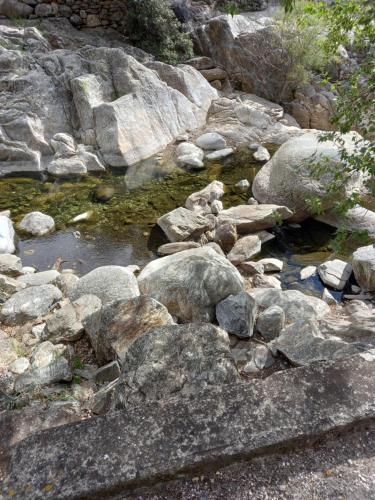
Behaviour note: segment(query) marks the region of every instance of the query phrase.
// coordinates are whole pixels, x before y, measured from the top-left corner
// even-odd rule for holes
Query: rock
[[[245,292],[242,292],[236,295],[230,295],[225,299],[218,303],[216,307],[216,315],[219,326],[229,333],[235,335],[240,338],[248,338],[252,337],[258,308],[254,299]]]
[[[277,305],[273,305],[264,310],[259,316],[256,325],[256,329],[264,338],[268,342],[274,339],[278,336],[285,325],[285,315],[284,311],[281,307]]]
[[[188,250],[150,262],[142,271],[137,279],[141,292],[152,297],[166,306],[170,314],[183,322],[209,321],[214,318],[214,309],[216,304],[231,294],[235,295],[243,291],[243,281],[236,268],[211,248],[207,247],[203,247],[196,249]]]
[[[265,273],[266,272],[281,272],[283,268],[284,264],[282,260],[274,258],[265,258],[258,261],[258,262],[263,265]]]
[[[0,254],[12,254],[16,251],[15,244],[15,237],[16,237],[12,222],[8,217],[4,216],[0,216]]]
[[[232,383],[238,381],[239,377],[233,360],[230,354],[228,334],[222,330],[210,324],[193,324],[191,325],[167,325],[144,334],[137,338],[131,345],[123,360],[122,373],[115,395],[115,404],[118,409],[149,400],[165,400],[171,396],[191,394],[209,386]]]
[[[259,204],[257,200],[254,199],[256,198],[250,197],[247,202],[248,205],[257,205]]]
[[[301,280],[305,280],[315,275],[317,271],[317,267],[313,265],[308,265],[310,266],[307,266],[300,271],[300,278]]]
[[[281,289],[281,282],[276,277],[262,274],[256,274],[252,279],[252,283],[254,288],[273,288],[282,290]]]
[[[60,274],[60,275],[56,280],[56,285],[62,292],[64,296],[68,296],[72,291],[77,283],[79,279],[78,276],[75,275],[71,273],[69,274]]]
[[[30,367],[17,378],[15,385],[15,389],[19,391],[23,390],[30,386],[40,386],[61,381],[71,381],[73,376],[71,365],[72,352],[72,348],[62,345],[54,345],[47,341],[38,345],[35,349],[31,358],[31,362]]]
[[[375,238],[375,212],[361,206],[357,206],[348,210],[344,217],[339,215],[333,210],[328,210],[323,214],[318,216],[314,216],[315,219],[319,221],[330,225],[337,228],[345,226],[346,230],[352,231],[357,230],[366,232],[370,238]]]
[[[20,283],[12,277],[0,274],[0,303],[7,301],[13,294],[25,288],[26,285]]]
[[[182,242],[170,243],[162,245],[157,250],[158,254],[163,256],[165,255],[169,255],[182,251],[189,249],[196,248],[200,247],[199,243],[187,241],[186,242]]]
[[[187,61],[186,60],[186,64],[193,66],[195,69],[200,70],[212,69],[214,66],[213,61],[209,57],[201,56],[199,57],[195,57]]]
[[[241,270],[251,275],[260,274],[264,274],[264,266],[258,262],[250,261],[246,262],[245,260],[245,262],[241,262],[239,266]]]
[[[51,145],[55,153],[56,158],[60,157],[63,158],[68,158],[76,155],[76,147],[74,139],[72,136],[66,133],[56,133],[51,140]]]
[[[113,402],[115,390],[118,383],[118,379],[115,380],[107,384],[100,388],[100,390],[95,393],[90,403],[90,408],[93,413],[97,415],[103,415],[109,411],[113,405]]]
[[[68,342],[73,342],[79,340],[82,336],[84,332],[84,325],[88,325],[95,324],[100,318],[101,302],[99,298],[93,295],[84,295],[71,304],[68,300],[61,304],[60,309],[56,309],[46,320],[45,327],[42,334],[43,338],[53,343]]]
[[[217,243],[213,242],[210,242],[205,245],[205,246],[211,248],[217,253],[221,256],[225,257],[225,255],[223,251],[219,245]]]
[[[286,322],[291,323],[301,319],[320,319],[330,312],[330,308],[325,302],[318,298],[304,294],[297,290],[287,290],[283,291],[274,289],[259,289],[257,290],[253,290],[249,293],[256,301],[260,307],[266,309],[276,304],[282,308],[285,314]]]
[[[256,255],[261,251],[261,241],[257,235],[250,235],[241,238],[236,242],[232,249],[229,253],[227,257],[233,265],[237,265],[244,261],[249,260]]]
[[[241,180],[235,184],[235,187],[237,191],[242,192],[247,192],[250,187],[250,184],[248,180],[246,179],[242,180]]]
[[[124,300],[139,296],[139,291],[137,281],[133,274],[126,268],[119,266],[103,266],[97,268],[80,278],[74,286],[69,295],[70,300],[74,301],[85,295],[96,295],[102,301],[103,305],[113,301],[122,299]]]
[[[0,350],[1,354],[0,359],[0,372],[9,367],[12,363],[16,361],[19,356],[18,352],[21,350],[21,346],[19,342],[15,339],[11,338],[4,332],[0,329]]]
[[[95,187],[93,194],[94,200],[99,202],[104,203],[108,202],[113,197],[115,193],[115,189],[114,186],[106,185],[104,185],[106,184]]]
[[[73,223],[80,222],[88,220],[90,220],[93,214],[93,212],[94,211],[90,210],[89,211],[79,214],[73,218],[72,218],[70,222]]]
[[[218,215],[223,209],[223,203],[219,200],[214,200],[211,204],[211,210],[214,215]]]
[[[205,158],[210,161],[216,161],[221,160],[233,154],[234,153],[234,149],[230,147],[228,148],[220,149],[205,155]]]
[[[332,288],[339,290],[343,290],[345,288],[346,284],[349,279],[352,272],[352,265],[339,259],[333,259],[335,260],[327,261],[318,267],[318,272],[321,279],[324,283]]]
[[[215,68],[203,70],[200,71],[201,73],[207,81],[212,82],[219,80],[219,81],[224,80],[226,80],[228,77],[227,73],[222,69],[217,67]]]
[[[357,354],[362,351],[356,347],[341,340],[333,339],[325,339],[319,330],[317,322],[313,320],[298,320],[291,325],[284,328],[277,339],[273,341],[272,345],[287,358],[295,366],[304,366],[314,362],[321,361],[344,358]]]
[[[259,231],[256,233],[260,239],[262,244],[266,243],[274,239],[275,239],[275,235],[269,232],[262,230],[264,231]]]
[[[16,0],[3,0],[0,4],[0,14],[10,18],[14,18],[23,17],[28,18],[33,12],[33,8],[20,1]]]
[[[363,185],[363,175],[360,173],[350,176],[346,185],[335,196],[335,200],[328,199],[326,187],[332,177],[329,173],[324,174],[321,179],[315,179],[311,172],[312,163],[329,162],[330,168],[340,164],[341,160],[338,145],[329,141],[319,142],[319,132],[312,132],[289,140],[282,145],[267,164],[257,173],[252,186],[253,195],[260,203],[275,203],[281,205],[287,205],[295,214],[295,221],[302,220],[312,214],[311,210],[305,200],[314,196],[321,200],[324,209],[332,207],[335,202],[346,199],[351,194],[360,191]],[[344,141],[343,146],[348,154],[354,152],[355,146],[353,139],[361,139],[357,132],[351,132],[340,137]]]
[[[275,360],[269,348],[265,346],[258,346],[254,349],[253,354],[253,361],[256,367],[260,370],[267,368],[268,368],[274,364]]]
[[[204,154],[203,150],[199,148],[192,143],[186,142],[181,142],[176,149],[175,154],[177,161],[177,163],[180,167],[189,166],[200,169],[204,166],[203,162]]]
[[[0,318],[6,325],[13,325],[22,324],[26,322],[37,318],[47,313],[55,302],[61,299],[62,295],[59,289],[52,285],[42,285],[27,288],[16,293],[8,300],[3,305],[0,314]]]
[[[174,322],[166,307],[150,297],[144,296],[140,296],[127,300],[122,300],[114,302],[103,307],[99,321],[93,322],[89,325],[85,325],[91,344],[94,349],[97,361],[101,364],[118,359],[123,360],[131,344],[140,336],[149,331],[164,325],[173,324]]]
[[[201,190],[197,192],[193,193],[186,199],[185,206],[188,209],[199,214],[205,215],[206,214],[212,213],[212,203],[219,200],[224,194],[224,183],[215,180]]]
[[[114,381],[119,377],[121,372],[119,364],[117,361],[113,361],[101,367],[95,372],[94,376],[96,384],[103,384]]]
[[[269,152],[268,151],[265,147],[259,146],[256,152],[254,152],[253,156],[255,160],[262,162],[264,162],[269,161],[271,157]]]
[[[81,159],[75,156],[70,158],[59,158],[54,160],[48,165],[47,169],[48,173],[56,177],[64,177],[79,176],[87,174],[87,168]]]
[[[107,60],[112,69],[112,78],[119,97],[112,101],[107,101],[98,79],[93,73],[91,85],[92,103],[87,97],[85,103],[81,101],[84,88],[79,81],[73,90],[75,102],[81,110],[80,114],[84,117],[84,109],[88,107],[94,117],[93,123],[85,123],[85,127],[95,128],[97,142],[105,161],[112,167],[133,165],[161,151],[179,135],[187,130],[193,130],[203,125],[212,100],[217,97],[217,93],[197,70],[191,67],[182,65],[175,67],[158,62],[149,63],[149,68],[147,68],[123,52],[117,49],[110,51],[104,49],[107,54]]]
[[[25,216],[22,220],[19,225],[19,229],[26,232],[37,236],[41,236],[54,231],[55,227],[55,223],[52,217],[49,216],[40,212],[31,212]]]
[[[214,237],[215,242],[227,253],[232,249],[235,244],[237,240],[237,229],[234,223],[224,221],[224,222],[218,224],[215,230]]]
[[[272,30],[272,20],[266,17],[252,18],[242,15],[231,16],[227,15],[222,15],[209,19],[206,23],[202,23],[195,31],[195,41],[200,54],[204,54],[211,58],[214,64],[224,69],[234,83],[245,92],[250,92],[275,102],[291,99],[291,86],[287,79],[287,69],[288,65],[286,56],[282,54],[282,45]],[[263,56],[267,51],[267,57]]]
[[[23,284],[28,287],[31,286],[37,286],[51,284],[56,285],[59,277],[60,277],[60,273],[55,270],[49,270],[47,271],[38,272],[33,274],[28,274],[18,277],[17,280],[19,283]]]
[[[14,362],[9,365],[9,370],[16,375],[19,375],[23,373],[29,368],[30,364],[29,360],[25,357],[21,357],[17,359]]]
[[[333,296],[325,287],[322,293],[322,300],[323,300],[329,305],[337,305],[337,301],[336,300]]]
[[[264,205],[241,205],[230,208],[221,212],[218,217],[218,222],[230,222],[235,224],[239,233],[247,233],[273,227],[281,220],[289,219],[292,215],[292,213],[287,207],[275,205],[266,204]]]
[[[3,254],[0,253],[0,274],[16,277],[22,273],[22,262],[20,258],[14,255],[5,253]]]
[[[22,269],[22,274],[32,274],[36,272],[36,269],[34,267],[30,266],[23,266]]]
[[[369,245],[367,246],[358,248],[353,254],[353,259],[352,264],[355,278],[358,284],[363,291],[375,291],[375,249],[374,245]]]
[[[176,242],[198,237],[206,231],[210,229],[211,223],[208,219],[185,208],[180,207],[164,215],[157,220],[157,224],[160,226],[171,242]]]
[[[372,419],[375,413],[374,393],[371,389],[375,374],[375,363],[361,354],[352,358],[332,362],[320,363],[297,369],[279,371],[262,380],[211,387],[190,396],[162,401],[151,401],[102,418],[93,418],[39,432],[11,447],[8,436],[0,449],[7,458],[8,474],[3,485],[3,497],[14,491],[24,492],[29,484],[32,488],[32,495],[43,496],[46,483],[45,470],[49,471],[54,480],[54,489],[61,497],[96,498],[118,490],[129,497],[134,491],[134,471],[139,471],[136,488],[149,487],[160,482],[162,477],[190,476],[210,464],[217,469],[224,463],[230,465],[238,462],[238,457],[268,456],[272,452],[276,453],[295,442],[324,441],[327,436]],[[72,449],[72,443],[86,443],[78,449]],[[82,468],[82,463],[91,463],[90,468]],[[286,422],[281,432],[279,422]],[[103,449],[108,458],[103,461]]]
[[[198,137],[196,141],[196,145],[200,148],[204,150],[221,150],[226,148],[226,141],[223,136],[215,132],[208,132]]]

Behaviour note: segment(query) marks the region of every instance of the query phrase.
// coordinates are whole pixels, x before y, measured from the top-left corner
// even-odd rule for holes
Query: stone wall
[[[113,28],[118,28],[124,13],[124,2],[120,0],[18,0],[0,0],[0,13],[9,16],[36,17],[40,18],[49,17],[64,17],[70,20],[72,24],[78,27],[83,26],[92,27],[105,26],[109,26]]]

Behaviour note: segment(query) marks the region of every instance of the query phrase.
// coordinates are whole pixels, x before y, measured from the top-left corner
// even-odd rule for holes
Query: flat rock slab
[[[375,363],[372,356],[359,355],[333,363],[321,363],[301,368],[276,373],[263,381],[210,388],[194,396],[144,404],[121,412],[40,432],[16,445],[10,452],[9,473],[2,490],[3,496],[18,499],[56,498],[61,499],[92,498],[130,491],[135,488],[209,466],[219,466],[298,443],[306,439],[368,419],[375,417],[375,394],[373,390]]]

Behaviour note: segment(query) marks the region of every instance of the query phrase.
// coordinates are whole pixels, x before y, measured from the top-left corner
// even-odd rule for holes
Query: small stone
[[[253,261],[246,261],[248,262],[243,262],[239,264],[240,269],[247,273],[251,275],[260,274],[264,274],[264,267],[261,263]]]
[[[261,241],[257,235],[250,235],[242,238],[237,241],[227,256],[233,265],[237,265],[245,261],[250,259],[256,255],[261,251]]]
[[[251,197],[250,197],[247,202],[248,205],[257,205],[259,204],[257,200],[255,198]]]
[[[281,289],[281,282],[276,277],[263,274],[264,275],[256,274],[252,279],[252,281],[254,288],[270,288]]]
[[[22,274],[22,263],[20,258],[14,255],[10,254],[4,254],[0,254],[0,274],[16,277]]]
[[[196,141],[196,145],[200,148],[207,150],[221,150],[226,148],[226,140],[219,134],[215,132],[206,133],[198,137]]]
[[[211,161],[224,159],[225,158],[233,154],[234,150],[233,148],[224,148],[226,149],[221,149],[205,155],[205,157],[206,159]]]
[[[272,340],[277,337],[285,325],[285,314],[283,310],[280,306],[275,305],[268,308],[260,314],[257,321],[256,326],[257,331],[262,335],[267,342]]]
[[[240,338],[249,338],[253,335],[253,331],[257,312],[257,307],[254,299],[252,299],[246,292],[242,292],[236,295],[231,295],[217,304],[216,309],[216,316],[220,327],[227,331],[229,333],[235,335]]]
[[[281,272],[284,264],[282,260],[274,258],[264,258],[259,261],[259,263],[263,265],[265,273],[266,272]]]
[[[333,288],[338,290],[342,290],[345,288],[346,284],[349,279],[352,272],[352,265],[339,259],[333,259],[335,260],[328,261],[324,263],[319,266],[318,271],[320,277],[323,283]]]
[[[211,204],[211,210],[214,215],[218,215],[223,209],[223,203],[219,200],[214,200]]]
[[[261,162],[265,162],[269,160],[270,160],[270,155],[268,151],[265,147],[259,146],[257,150],[253,155],[254,159]]]
[[[28,214],[23,218],[19,225],[19,229],[33,235],[37,236],[41,236],[54,231],[55,227],[55,223],[52,217],[37,211]]]
[[[323,300],[329,305],[337,305],[337,301],[336,300],[333,296],[325,287],[322,293],[322,300]]]
[[[248,180],[247,179],[243,179],[236,183],[235,186],[236,190],[242,192],[247,192],[250,187],[250,184]]]
[[[316,274],[317,270],[317,267],[313,265],[309,265],[301,270],[300,273],[300,278],[301,280],[305,280],[311,277]]]
[[[11,371],[15,374],[19,375],[23,373],[29,368],[30,364],[29,360],[28,359],[24,357],[20,357],[12,363],[9,367],[10,371]]]

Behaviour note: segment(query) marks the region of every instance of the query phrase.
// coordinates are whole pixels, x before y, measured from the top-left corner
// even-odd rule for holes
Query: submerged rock
[[[141,292],[152,297],[166,306],[170,314],[183,322],[212,321],[216,304],[231,294],[235,295],[243,290],[243,279],[237,270],[228,260],[221,256],[211,248],[205,246],[197,249],[188,250],[150,262],[142,271],[138,277],[138,281]]]
[[[186,395],[194,393],[206,387],[236,382],[239,378],[234,361],[231,356],[230,352],[228,335],[222,330],[210,324],[193,324],[189,325],[169,325],[161,327],[140,336],[134,341],[123,359],[122,373],[115,395],[115,404],[118,409],[149,400],[163,400],[178,395]]]

